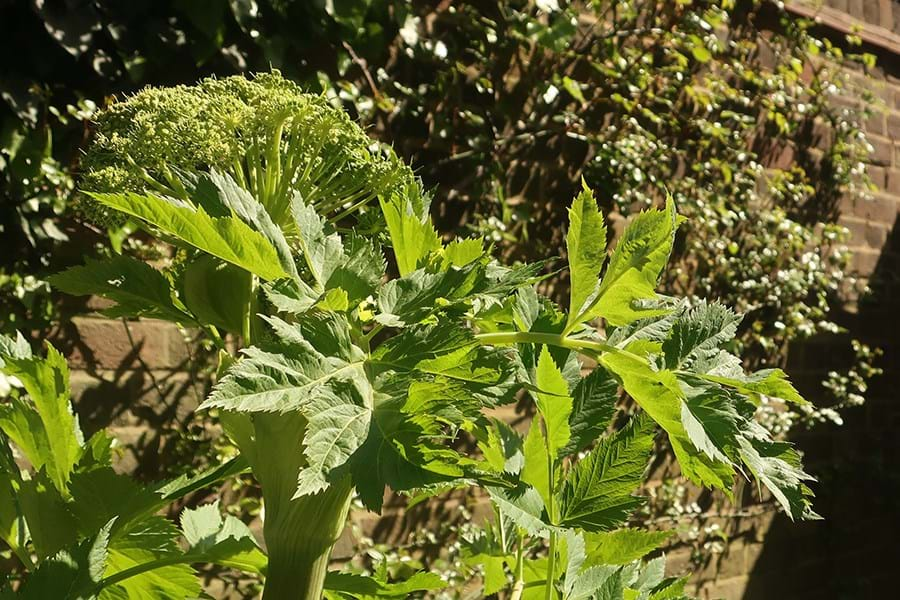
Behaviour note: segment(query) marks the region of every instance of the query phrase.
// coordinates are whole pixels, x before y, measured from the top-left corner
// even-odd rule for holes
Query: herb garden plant
[[[4,454],[0,508],[1,535],[30,573],[17,591],[26,598],[188,598],[200,593],[190,565],[207,561],[261,575],[266,599],[403,596],[442,587],[440,577],[422,573],[404,582],[389,582],[383,570],[370,577],[328,571],[330,552],[345,525],[353,496],[377,513],[388,491],[436,495],[455,487],[482,486],[493,501],[496,517],[471,559],[483,563],[485,593],[514,598],[681,598],[685,580],[665,578],[663,560],[640,561],[665,541],[665,533],[622,528],[635,508],[657,431],[663,430],[686,477],[730,494],[736,472],[757,479],[794,519],[815,518],[799,457],[789,444],[772,439],[752,418],[764,396],[804,403],[781,370],[746,373],[729,349],[740,318],[723,306],[660,296],[655,290],[673,246],[680,219],[672,202],[637,215],[611,250],[603,217],[586,186],[570,206],[565,248],[571,289],[567,310],[535,291],[549,264],[501,265],[481,238],[442,240],[430,222],[428,198],[411,171],[320,97],[309,96],[276,74],[205,81],[195,87],[146,90],[100,115],[97,140],[86,162],[84,213],[107,225],[142,230],[177,248],[173,262],[160,269],[122,255],[72,268],[51,279],[62,292],[100,295],[116,303],[109,315],[154,317],[201,329],[220,347],[218,381],[200,409],[216,416],[240,455],[208,473],[147,488],[109,468],[109,437],[102,433],[84,441],[69,403],[64,360],[51,347],[45,360],[32,355],[22,340],[3,340],[3,369],[23,384],[15,398],[1,407],[0,426],[19,454]],[[241,521],[221,517],[215,504],[183,512],[180,529],[155,514],[166,502],[249,467],[264,499],[263,554]],[[488,412],[524,395],[534,400],[535,416],[524,438]],[[478,453],[460,451],[462,439],[477,440]],[[583,357],[597,364],[587,375]]]

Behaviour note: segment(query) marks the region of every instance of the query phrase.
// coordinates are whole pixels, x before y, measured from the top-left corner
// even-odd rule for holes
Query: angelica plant
[[[319,105],[293,88],[288,108],[268,111],[268,93],[240,95],[241,115],[263,115],[260,127],[235,125],[224,109],[216,108],[222,152],[189,154],[201,144],[191,112],[167,99],[210,95],[209,106],[232,106],[227,91],[279,80],[269,74],[251,82],[238,78],[173,91],[145,91],[112,112],[172,118],[134,128],[102,117],[99,142],[85,192],[97,213],[130,220],[178,248],[181,262],[163,271],[123,256],[75,267],[54,277],[52,283],[68,293],[101,295],[116,303],[109,314],[150,316],[204,329],[221,348],[218,382],[199,410],[215,413],[260,485],[264,503],[265,599],[320,598],[324,595],[362,598],[434,588],[441,582],[425,573],[400,583],[327,571],[331,549],[344,527],[353,495],[377,513],[387,492],[437,493],[453,486],[483,486],[496,506],[496,540],[475,553],[491,570],[491,588],[530,598],[537,587],[545,598],[666,598],[682,596],[683,582],[662,579],[659,561],[642,566],[639,559],[663,540],[619,529],[643,500],[634,495],[643,480],[657,429],[664,431],[686,478],[730,493],[736,471],[758,479],[793,519],[813,518],[809,480],[790,444],[774,441],[752,416],[764,396],[804,403],[780,369],[746,373],[729,349],[739,318],[723,306],[661,297],[654,291],[673,246],[679,220],[673,202],[637,215],[610,252],[605,224],[591,191],[585,188],[570,206],[566,251],[572,290],[567,310],[540,296],[535,288],[547,264],[499,265],[482,238],[442,240],[430,222],[428,199],[419,182],[388,153],[373,153],[350,122],[324,112],[323,120],[351,129],[353,143],[328,146],[311,127],[304,106]],[[486,416],[486,410],[513,401],[522,390],[533,398],[537,414],[525,438]],[[639,409],[623,429],[610,433],[621,387]],[[164,160],[144,153],[138,140],[158,138]],[[457,451],[454,440],[476,438],[479,453]],[[598,367],[583,377],[581,357],[592,357]],[[367,172],[394,174],[356,184]],[[238,340],[242,350],[232,354],[227,339]],[[119,161],[109,155],[110,148],[122,149]]]

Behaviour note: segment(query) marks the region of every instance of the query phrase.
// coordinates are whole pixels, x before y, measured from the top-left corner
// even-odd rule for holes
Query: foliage
[[[204,164],[173,172],[165,195],[152,179],[144,190],[85,191],[102,209],[133,218],[143,229],[177,246],[183,263],[160,271],[120,258],[88,263],[52,278],[62,291],[100,295],[117,303],[112,314],[148,314],[202,327],[220,347],[220,377],[200,410],[214,411],[262,488],[267,556],[264,597],[320,597],[324,587],[345,598],[399,595],[440,585],[440,580],[422,573],[392,584],[383,570],[370,577],[326,573],[330,551],[342,531],[354,490],[366,508],[380,512],[386,491],[436,493],[451,487],[483,487],[498,511],[494,538],[485,542],[486,585],[525,597],[683,597],[684,580],[664,580],[661,561],[639,562],[665,539],[658,534],[620,529],[643,500],[638,496],[659,426],[664,431],[686,478],[730,495],[736,470],[769,489],[791,519],[813,519],[807,476],[789,443],[774,441],[752,418],[764,397],[805,404],[779,368],[746,374],[730,348],[739,319],[722,305],[659,296],[655,289],[674,247],[679,219],[672,199],[635,217],[607,258],[604,218],[586,185],[573,204],[566,252],[574,273],[568,313],[536,291],[544,263],[507,267],[496,261],[482,238],[466,238],[444,243],[435,232],[419,182],[380,187],[376,178],[365,192],[377,197],[382,217],[358,211],[359,193],[342,183],[357,177],[352,171],[337,170],[324,204],[315,205],[291,185],[259,186],[279,165],[292,164],[303,174],[321,162],[341,164],[346,147],[329,149],[336,155],[301,153],[284,141],[307,135],[276,127],[264,133],[270,153],[261,166],[255,144],[242,148],[236,162],[252,166],[254,177]],[[524,439],[484,411],[511,402],[522,389],[533,397],[537,415]],[[201,269],[229,294],[192,296],[183,265]],[[621,385],[636,405],[624,429],[609,431]],[[466,453],[450,442],[472,436],[482,451]],[[581,355],[598,361],[595,372],[583,377]],[[240,80],[223,80],[220,90],[254,85]],[[101,131],[95,151],[106,153],[106,132]],[[240,340],[241,352],[232,355],[227,339]],[[140,107],[152,90],[129,101]],[[528,558],[546,545],[546,558]],[[88,560],[77,572],[95,572]],[[127,154],[138,170],[146,166]]]

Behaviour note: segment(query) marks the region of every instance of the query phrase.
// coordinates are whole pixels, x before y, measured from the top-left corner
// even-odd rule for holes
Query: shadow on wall
[[[798,382],[807,398],[821,397],[821,382],[828,370],[842,358],[852,337],[885,350],[879,365],[885,373],[871,382],[865,406],[844,411],[844,426],[822,425],[796,436],[798,445],[804,452],[806,464],[819,481],[814,487],[816,494],[815,508],[825,521],[795,524],[779,513],[767,531],[759,555],[748,557],[749,580],[742,600],[767,600],[775,598],[845,600],[897,598],[896,569],[897,547],[900,536],[900,387],[900,221],[896,221],[869,283],[874,293],[860,301],[856,314],[844,314],[839,321],[849,332],[837,348],[832,340],[813,341],[792,352],[790,372],[804,375]]]

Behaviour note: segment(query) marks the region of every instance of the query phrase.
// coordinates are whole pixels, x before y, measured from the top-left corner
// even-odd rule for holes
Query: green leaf
[[[737,390],[747,395],[763,395],[780,399],[800,405],[810,404],[797,391],[789,381],[786,374],[780,369],[763,369],[749,375],[737,374],[730,376],[724,376],[709,374],[701,375],[703,378]]]
[[[555,459],[560,453],[561,449],[565,448],[569,442],[571,435],[569,423],[569,417],[572,412],[573,400],[569,394],[568,385],[546,346],[542,346],[535,374],[536,400],[537,408],[543,419],[546,430],[548,451]]]
[[[658,371],[653,369],[647,360],[632,354],[609,352],[600,357],[601,364],[619,377],[626,392],[646,411],[648,415],[666,431],[671,445],[685,476],[699,484],[719,488],[729,495],[733,481],[733,470],[730,464],[712,459],[694,446],[682,422],[683,392],[675,374],[667,370]],[[632,342],[627,348],[634,350],[639,342]]]
[[[186,264],[181,279],[185,303],[190,312],[201,325],[213,325],[231,333],[241,334],[244,316],[250,298],[251,274],[240,268],[209,255],[201,254]]]
[[[379,402],[373,415],[367,438],[351,459],[350,469],[359,497],[368,509],[380,513],[386,485],[396,491],[403,491],[449,481],[462,475],[463,471],[456,463],[459,457],[454,451],[437,443],[446,444],[446,440],[439,440],[440,431],[435,420],[426,415],[423,419],[403,412],[403,398],[393,398]]]
[[[281,229],[275,224],[263,205],[249,192],[237,184],[229,174],[220,172],[214,168],[204,176],[214,187],[217,193],[219,201],[226,207],[267,239],[278,254],[279,262],[285,273],[295,280],[299,278],[291,249]]]
[[[616,404],[618,400],[618,383],[604,368],[596,368],[578,382],[572,392],[573,406],[569,421],[571,434],[569,442],[561,451],[561,455],[571,455],[579,452],[597,439],[608,427],[616,411]]]
[[[126,475],[116,473],[111,466],[103,466],[86,471],[76,471],[72,476],[70,487],[72,500],[68,506],[76,518],[79,530],[84,534],[98,530],[103,524],[112,519],[116,520],[115,530],[128,525],[133,519],[150,516],[164,504],[159,495],[141,485],[137,480]]]
[[[441,249],[440,240],[430,220],[427,201],[423,199],[418,185],[412,184],[405,189],[392,193],[388,200],[380,196],[379,201],[388,227],[399,271],[402,277],[412,273],[420,266],[420,262],[432,252]]]
[[[594,449],[571,470],[564,484],[560,499],[562,522],[564,526],[577,527],[590,531],[607,530],[621,525],[635,508],[642,503],[644,499],[631,495],[640,485],[648,464],[653,445],[653,423],[650,419],[638,416],[626,428],[600,441]]]
[[[618,600],[623,597],[624,587],[621,576],[621,569],[617,567],[604,565],[587,568],[581,573],[572,585],[571,592],[566,596],[566,600]]]
[[[569,227],[566,238],[570,278],[570,300],[567,330],[578,324],[577,318],[589,309],[599,286],[599,274],[606,258],[606,225],[591,191],[582,180],[582,189],[569,209]]]
[[[741,440],[741,458],[756,478],[767,487],[792,520],[799,519],[821,519],[811,508],[812,491],[803,482],[816,480],[803,471],[799,455],[788,442],[761,440]]]
[[[308,424],[303,443],[307,464],[300,472],[294,498],[317,493],[329,487],[328,474],[334,469],[346,463],[349,459],[364,442],[369,430],[372,413],[372,398],[362,399],[352,386],[345,385],[346,392],[339,394],[322,393],[304,407],[304,413],[308,414]]]
[[[99,600],[157,600],[161,598],[195,598],[200,592],[202,587],[190,565],[180,563],[183,555],[177,543],[178,531],[166,518],[155,516],[146,519],[132,528],[125,534],[112,539],[109,545],[109,553],[104,579],[130,569],[163,560],[177,561],[173,564],[159,564],[150,569],[103,588]]]
[[[159,197],[147,194],[123,193],[107,194],[86,192],[102,205],[138,218],[188,246],[198,249],[244,269],[266,280],[272,280],[287,276],[281,265],[278,253],[264,236],[236,217],[211,217],[203,208],[184,203],[178,204]]]
[[[14,359],[8,356],[2,369],[8,375],[17,377],[23,384],[30,400],[30,405],[20,399],[0,406],[0,427],[19,446],[36,469],[45,469],[49,477],[60,492],[66,495],[66,485],[73,468],[81,455],[84,439],[70,402],[68,368],[64,357],[54,348],[48,345],[47,357],[43,359],[38,357]]]
[[[587,555],[586,564],[591,565],[625,565],[642,558],[659,547],[675,534],[671,531],[649,531],[641,529],[625,528],[606,532],[592,533],[585,536],[587,548]]]
[[[49,277],[48,281],[60,291],[76,296],[95,295],[117,302],[117,306],[105,312],[113,316],[124,315],[149,317],[190,324],[195,321],[174,293],[168,279],[160,272],[145,263],[126,256],[117,256],[104,261],[88,260],[84,266],[73,267]]]
[[[398,279],[393,279],[380,288],[377,299],[377,303],[380,313],[375,317],[378,322],[391,327],[399,327],[405,324],[412,324],[421,322],[438,312],[467,301],[486,284],[484,265],[480,262],[475,262],[460,268],[450,266],[445,270],[435,273],[430,273],[423,269],[418,270]]]
[[[551,530],[555,528],[543,520],[544,505],[539,493],[533,488],[526,489],[521,495],[515,496],[506,491],[499,488],[488,487],[487,490],[492,500],[502,512],[504,516],[508,518],[529,535],[534,537],[549,538]]]
[[[326,289],[340,288],[347,293],[348,300],[351,306],[355,305],[369,296],[376,296],[386,270],[385,260],[380,248],[374,240],[358,235],[350,235],[345,243],[344,252],[344,259],[341,263],[333,272],[325,285]]]
[[[417,573],[404,581],[391,583],[372,577],[354,574],[331,571],[326,575],[325,584],[325,590],[336,592],[361,600],[366,600],[372,598],[407,598],[412,592],[432,591],[446,588],[447,584],[440,576],[430,573]]]
[[[0,334],[0,369],[5,365],[4,358],[25,359],[32,356],[31,348],[24,336],[17,330],[15,339]]]
[[[547,508],[551,505],[553,492],[551,478],[551,467],[548,460],[548,451],[544,435],[538,422],[533,421],[523,446],[524,458],[524,465],[520,474],[520,480],[536,489]]]
[[[666,312],[657,308],[642,308],[641,301],[655,301],[657,282],[672,250],[676,229],[679,221],[675,211],[674,203],[669,199],[664,210],[650,210],[642,212],[629,224],[615,248],[594,299],[589,306],[578,315],[574,322],[581,323],[598,316],[605,318],[609,324],[619,326],[647,317]]]
[[[479,259],[485,254],[483,238],[469,238],[467,239],[456,239],[447,244],[442,250],[445,266],[463,267]]]
[[[18,498],[20,507],[28,525],[28,529],[36,554],[39,559],[49,556],[76,542],[77,532],[75,519],[68,507],[62,494],[47,478],[44,471],[40,471],[27,480],[21,481]]]
[[[253,347],[243,350],[244,357],[228,370],[227,374],[217,383],[209,397],[201,404],[200,409],[218,408],[240,412],[285,412],[302,410],[323,393],[333,393],[332,383],[363,378],[362,361],[347,362],[337,357],[324,356],[307,343],[290,346],[289,354],[278,352],[269,352]]]
[[[334,232],[327,232],[328,223],[316,212],[315,208],[306,204],[298,192],[294,192],[291,202],[291,210],[298,232],[297,238],[305,262],[315,283],[315,289],[319,292],[324,292],[326,283],[343,260],[343,246],[340,236]]]
[[[62,550],[41,562],[37,570],[30,574],[15,597],[25,600],[43,600],[52,598],[58,600],[94,600],[94,592],[102,579],[106,567],[110,530],[114,522],[110,521],[93,537],[84,541],[71,550]]]
[[[211,504],[203,505],[195,509],[185,509],[181,516],[181,528],[189,547],[184,558],[185,562],[199,562],[212,563],[239,570],[246,573],[264,574],[267,562],[266,556],[260,550],[249,528],[242,522],[233,516],[227,515],[223,518],[217,501]]]
[[[687,368],[697,360],[707,360],[713,356],[718,355],[720,347],[734,339],[741,318],[719,303],[711,303],[701,300],[698,305],[685,312],[674,321],[669,337],[663,343],[662,348],[665,358],[666,367],[673,370]]]

